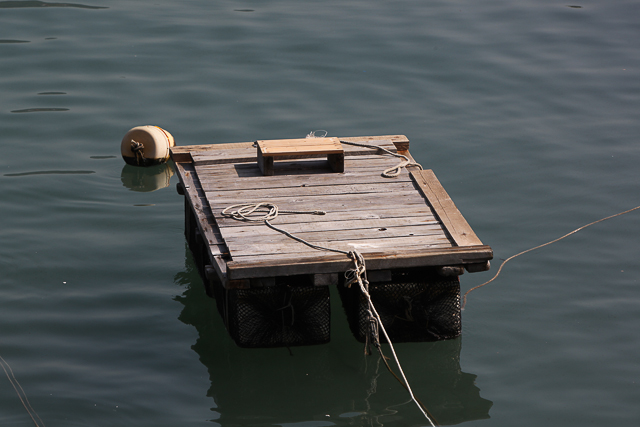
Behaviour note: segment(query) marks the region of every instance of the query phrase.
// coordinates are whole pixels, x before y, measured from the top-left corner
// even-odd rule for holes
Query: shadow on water
[[[328,344],[293,348],[251,349],[240,349],[228,336],[216,308],[215,301],[207,296],[190,252],[187,247],[185,269],[175,275],[174,282],[184,288],[184,292],[174,298],[183,306],[179,320],[196,328],[199,337],[192,348],[208,371],[211,385],[206,394],[215,401],[214,420],[224,425],[318,425],[414,425],[405,416],[416,416],[417,411],[408,400],[408,394],[385,369],[378,356],[362,356],[363,346],[350,336],[346,321],[334,322],[332,342]],[[468,421],[488,418],[492,402],[481,397],[480,391],[475,384],[476,375],[462,372],[460,366],[461,338],[437,342],[404,344],[398,349],[414,391],[441,425],[451,425]]]

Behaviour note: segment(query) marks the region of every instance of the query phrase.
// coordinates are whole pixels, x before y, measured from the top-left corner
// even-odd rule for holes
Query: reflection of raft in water
[[[357,250],[366,260],[371,296],[393,341],[428,341],[452,338],[460,334],[460,291],[458,274],[487,270],[493,251],[481,243],[430,170],[402,170],[398,176],[391,178],[381,176],[380,171],[394,165],[396,161],[378,150],[338,143],[342,141],[372,144],[409,156],[408,141],[403,135],[348,138],[311,138],[296,140],[262,141],[257,145],[245,143],[173,147],[170,152],[180,179],[179,192],[185,195],[185,234],[209,294],[216,297],[219,310],[232,337],[241,346],[255,347],[315,344],[329,341],[330,326],[329,286],[338,285],[354,334],[363,340],[367,325],[366,305],[356,287],[344,288],[344,272],[353,267],[352,261],[344,255],[310,248],[258,222],[244,222],[223,216],[222,211],[231,205],[265,202],[276,204],[283,210],[304,211],[326,210],[325,215],[291,214],[278,216],[273,224],[315,245],[347,251]]]

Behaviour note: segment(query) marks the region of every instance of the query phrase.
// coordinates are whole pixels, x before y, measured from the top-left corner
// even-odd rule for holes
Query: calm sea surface
[[[0,0],[0,351],[45,426],[287,426],[422,426],[429,425],[376,356],[366,357],[350,333],[338,299],[333,300],[332,343],[304,349],[239,350],[226,334],[213,301],[206,296],[183,237],[183,202],[168,168],[137,170],[124,166],[119,149],[121,138],[131,127],[152,123],[171,131],[179,145],[304,137],[310,130],[325,129],[332,136],[407,134],[412,154],[426,168],[432,168],[480,238],[495,249],[492,271],[461,276],[463,291],[490,279],[503,259],[603,217],[640,205],[640,3],[631,0],[503,1],[438,0],[428,1],[87,0],[81,3]],[[588,228],[562,241],[511,261],[495,282],[471,294],[463,316],[463,336],[453,342],[398,344],[397,351],[415,392],[443,424],[495,426],[638,426],[640,411],[640,210]],[[0,426],[34,425],[9,382],[0,370]]]

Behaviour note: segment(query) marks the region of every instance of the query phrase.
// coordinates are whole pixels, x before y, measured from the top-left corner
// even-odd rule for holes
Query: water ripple
[[[79,170],[50,170],[46,171],[37,171],[17,173],[4,174],[4,176],[11,177],[23,176],[40,175],[64,175],[87,174],[92,174],[96,173],[95,171]]]
[[[27,109],[17,110],[12,110],[11,113],[23,113],[42,112],[50,112],[69,111],[69,109],[67,108],[31,108]]]
[[[0,8],[25,8],[48,7],[68,7],[72,8],[93,9],[106,9],[109,7],[92,6],[79,4],[69,3],[53,3],[38,1],[0,1]]]

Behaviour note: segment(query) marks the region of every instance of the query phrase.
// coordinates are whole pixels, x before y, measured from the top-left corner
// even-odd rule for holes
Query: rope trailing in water
[[[494,281],[500,274],[505,264],[515,258],[524,254],[557,242],[588,227],[604,221],[610,219],[629,213],[636,210],[640,209],[640,205],[633,208],[598,220],[582,226],[560,237],[548,242],[523,251],[512,256],[503,261],[495,275],[489,280],[468,290],[463,297],[463,303],[461,309],[465,308],[467,301],[467,295],[473,291],[485,286]]]
[[[431,425],[435,427],[433,417],[422,403],[415,397],[400,363],[391,340],[388,335],[381,319],[371,299],[369,292],[369,283],[366,278],[366,268],[363,256],[357,251],[348,252],[350,257],[354,262],[356,269],[347,271],[345,275],[347,279],[346,287],[357,282],[360,290],[367,300],[369,316],[375,323],[371,322],[369,334],[367,338],[367,346],[370,338],[377,349],[388,370],[400,383],[408,392],[411,398]],[[402,377],[402,380],[395,374],[387,362],[386,357],[383,352],[379,341],[378,332],[378,328],[381,330],[388,344],[397,367]]]
[[[399,361],[392,343],[385,329],[380,316],[374,306],[369,293],[369,283],[366,278],[366,267],[364,257],[357,251],[348,251],[316,245],[273,225],[270,221],[276,218],[280,213],[287,214],[301,214],[324,215],[325,211],[300,211],[280,210],[277,205],[265,202],[232,205],[226,208],[220,213],[224,216],[242,221],[261,221],[270,228],[290,238],[317,250],[330,251],[346,255],[354,262],[354,268],[345,272],[346,286],[349,287],[356,282],[367,301],[370,319],[370,326],[366,341],[365,352],[366,354],[370,339],[379,352],[381,357],[388,369],[393,375],[409,393],[411,397],[432,427],[436,425],[430,416],[425,406],[415,397]],[[378,328],[382,331],[392,353],[396,364],[401,374],[403,381],[395,374],[387,362],[379,341]],[[254,216],[258,213],[263,213],[262,215]]]
[[[7,378],[11,384],[28,414],[30,416],[36,427],[45,426],[44,422],[41,419],[36,412],[32,407],[23,389],[18,381],[15,376],[9,364],[0,355],[0,365],[4,371]],[[36,420],[36,416],[40,423],[40,425]]]

